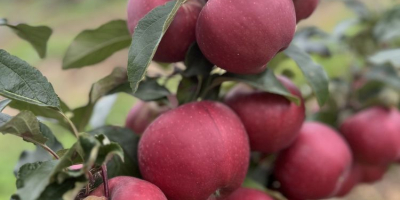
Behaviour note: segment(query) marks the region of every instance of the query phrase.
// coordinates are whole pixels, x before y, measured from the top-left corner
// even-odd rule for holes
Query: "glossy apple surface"
[[[225,199],[223,200],[274,200],[264,192],[255,189],[245,188],[240,188],[238,189]]]
[[[150,123],[162,113],[167,111],[170,108],[167,106],[162,106],[155,102],[148,102],[138,101],[132,108],[129,112],[125,122],[125,127],[126,127],[132,130],[133,132],[138,134],[142,134]]]
[[[186,104],[163,114],[154,121],[146,130],[142,136],[139,145],[139,166],[144,179],[158,186],[170,200],[203,200],[207,199],[217,191],[223,196],[227,196],[239,187],[243,181],[246,175],[249,162],[249,157],[250,153],[247,135],[242,123],[238,117],[229,107],[217,102],[205,101]]]

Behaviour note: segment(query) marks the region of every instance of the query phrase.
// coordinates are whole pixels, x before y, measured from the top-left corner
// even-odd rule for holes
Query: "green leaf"
[[[184,2],[184,0],[174,0],[169,2],[162,6],[158,6],[150,12],[143,18],[139,22],[134,32],[133,36],[132,43],[129,50],[128,67],[128,78],[134,94],[137,89],[140,82],[144,79],[146,71],[152,59],[163,36],[167,30],[175,15],[180,7]]]
[[[0,49],[0,95],[8,98],[13,100],[22,101],[27,103],[45,107],[49,107],[55,109],[60,110],[60,103],[57,95],[54,90],[52,85],[48,81],[39,71],[24,61],[16,57],[11,55],[5,51]]]
[[[370,18],[371,14],[371,12],[363,2],[358,0],[344,0],[345,5],[349,8],[361,18],[366,19]]]
[[[124,155],[124,163],[118,156],[114,156],[111,161],[107,163],[108,177],[111,178],[117,176],[131,176],[140,177],[140,173],[138,165],[138,160],[137,155],[138,149],[139,135],[135,134],[129,129],[120,127],[112,126],[106,126],[93,130],[88,133],[92,135],[97,135],[102,134],[106,135],[110,141],[117,143],[122,147]]]
[[[388,42],[396,38],[400,37],[400,5],[397,5],[390,10],[386,12],[376,24],[374,28],[373,29],[373,34],[375,38],[382,42]]]
[[[5,106],[6,108],[11,101],[10,99],[3,99],[5,100],[1,100],[0,103],[0,112],[2,112],[5,108]]]
[[[200,91],[199,88],[200,87],[199,84],[198,79],[195,77],[187,78],[189,77],[183,77],[179,84],[176,96],[178,100],[179,105],[181,105],[190,102],[195,101]]]
[[[377,65],[381,65],[389,63],[394,66],[399,67],[400,67],[400,47],[399,49],[395,49],[385,50],[380,51],[370,57],[369,56],[369,61]]]
[[[200,50],[198,45],[195,42],[189,49],[185,58],[185,61],[186,69],[183,73],[183,75],[187,77],[196,76],[208,76],[214,66],[211,62],[207,60]]]
[[[40,131],[39,122],[34,114],[28,111],[22,111],[16,116],[12,118],[8,121],[0,126],[0,131],[4,134],[12,134],[20,137],[26,141],[31,142],[35,144],[38,144],[45,145],[47,139]]]
[[[366,75],[367,80],[379,81],[399,91],[400,91],[400,78],[396,69],[391,66],[385,65],[386,66],[382,66],[372,67],[368,73]]]
[[[327,75],[324,69],[318,64],[314,62],[310,56],[298,47],[292,43],[284,52],[287,56],[291,58],[295,61],[302,71],[305,77],[311,86],[317,99],[320,106],[324,105],[329,97],[329,80]]]
[[[12,118],[12,117],[6,114],[2,113],[0,113],[0,126],[2,126]]]
[[[77,36],[69,47],[63,59],[63,69],[80,68],[98,63],[104,60],[116,52],[122,49],[129,47],[131,40],[131,36],[127,27],[126,21],[122,20],[115,20],[107,23],[94,30],[85,30]]]
[[[171,94],[169,90],[166,87],[162,86],[158,83],[156,78],[152,78],[148,77],[145,80],[141,81],[136,92],[134,93],[133,93],[129,83],[128,82],[121,85],[116,88],[109,93],[110,94],[118,93],[119,92],[123,92],[131,95],[144,101],[152,101],[161,99],[166,97]]]
[[[48,161],[41,163],[25,164],[27,165],[22,166],[18,173],[17,178],[17,186],[19,186],[18,191],[17,189],[17,194],[21,200],[36,200],[50,183],[51,182],[50,178],[52,174],[53,169],[55,168],[59,161],[57,159],[53,161]]]
[[[15,26],[13,25],[8,24],[5,26],[7,26],[13,30],[20,38],[25,40],[31,44],[37,52],[39,54],[40,58],[44,58],[46,55],[47,43],[52,33],[52,31],[49,27],[45,26],[32,26],[25,24],[19,24]]]
[[[45,161],[50,160],[53,158],[51,154],[45,150],[40,146],[36,145],[36,150],[34,151],[23,151],[20,156],[19,160],[15,168],[14,168],[16,172],[22,165],[29,163],[32,163],[40,161]],[[47,146],[55,152],[60,150],[63,148],[61,143],[57,140],[50,129],[45,125],[41,123],[40,124],[40,132],[41,132],[43,136],[47,138],[47,140],[45,144]]]
[[[245,83],[250,85],[260,90],[284,96],[297,104],[300,104],[300,99],[296,96],[293,95],[289,92],[287,90],[278,79],[277,79],[272,70],[268,69],[263,72],[258,74],[252,75],[242,75],[230,73],[227,73],[219,77],[215,78],[214,82],[213,82],[212,86],[215,86],[220,84],[225,81],[236,81]]]

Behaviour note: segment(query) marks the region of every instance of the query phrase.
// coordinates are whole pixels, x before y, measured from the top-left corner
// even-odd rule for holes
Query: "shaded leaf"
[[[31,44],[37,52],[39,54],[40,58],[44,58],[46,55],[47,43],[52,33],[52,29],[46,26],[32,26],[25,24],[19,24],[15,26],[13,25],[7,24],[7,26],[13,30],[20,38],[25,40]]]
[[[60,109],[60,103],[57,95],[54,90],[52,85],[48,82],[47,78],[42,75],[39,71],[24,61],[16,57],[9,54],[0,48],[0,95],[8,98],[13,100],[22,101],[27,103],[45,107],[49,107],[55,109]]]
[[[370,11],[367,7],[362,1],[356,0],[344,0],[345,5],[356,13],[360,18],[367,19],[371,16],[371,12]]]
[[[397,71],[393,67],[388,65],[383,65],[385,66],[378,66],[370,68],[370,71],[366,74],[366,78],[369,80],[379,81],[399,91],[400,91],[400,78]]]
[[[375,38],[382,42],[387,42],[392,40],[393,39],[400,37],[400,5],[397,5],[390,10],[386,12],[376,24],[373,30],[373,34]]]
[[[34,114],[28,111],[22,111],[16,116],[12,118],[8,121],[2,125],[0,127],[0,131],[4,134],[12,134],[20,137],[26,141],[31,142],[35,144],[38,144],[45,145],[47,139],[40,131],[39,122]]]
[[[3,99],[5,100],[1,100],[0,103],[0,111],[1,113],[4,109],[4,108],[8,106],[8,104],[12,101],[9,99]]]
[[[208,76],[214,66],[211,62],[207,60],[200,50],[196,42],[195,44],[191,45],[191,46],[188,51],[185,58],[185,63],[186,69],[183,73],[183,75],[187,77],[196,76]]]
[[[377,65],[381,65],[389,63],[393,65],[394,66],[400,67],[400,49],[391,49],[389,50],[383,50],[378,52],[370,57],[369,56],[369,61]]]
[[[162,86],[158,83],[156,78],[151,78],[147,77],[145,80],[141,81],[136,92],[134,93],[133,93],[129,83],[128,82],[121,85],[116,88],[109,93],[110,94],[121,92],[123,92],[134,96],[144,101],[151,101],[158,100],[164,98],[166,98],[169,94],[170,96],[170,92],[166,87]]]
[[[324,69],[318,64],[314,62],[310,56],[294,44],[291,44],[284,52],[287,56],[291,58],[295,61],[302,71],[305,77],[313,90],[316,97],[320,106],[324,104],[329,97],[329,80],[327,75]]]
[[[12,117],[6,114],[2,113],[0,113],[0,126],[1,126],[10,120]]]
[[[122,49],[129,47],[131,40],[131,36],[127,27],[126,21],[122,20],[115,20],[107,23],[94,30],[85,30],[77,36],[69,47],[63,59],[63,69],[79,68],[98,63],[104,60],[116,52]]]
[[[179,84],[176,96],[178,100],[179,105],[181,105],[190,102],[195,101],[200,91],[198,79],[196,77],[186,78],[188,77],[183,77]]]
[[[243,75],[228,73],[216,78],[215,79],[212,85],[215,86],[220,84],[225,81],[236,81],[245,83],[263,91],[281,95],[298,104],[300,103],[300,99],[289,92],[287,90],[278,79],[277,79],[272,70],[268,69],[263,72],[258,74],[252,75]]]
[[[144,79],[146,71],[152,59],[163,36],[167,30],[175,15],[180,7],[184,2],[184,0],[173,0],[175,1],[170,1],[164,5],[157,7],[151,11],[143,18],[139,22],[137,26],[134,31],[132,42],[129,50],[128,65],[128,79],[134,94],[137,89],[140,82]]]
[[[123,176],[121,175],[140,177],[140,173],[138,165],[138,160],[137,155],[138,149],[139,136],[131,131],[130,129],[120,127],[112,126],[106,126],[93,130],[88,133],[92,135],[97,135],[102,134],[106,135],[110,141],[118,143],[122,147],[124,155],[124,163],[118,156],[114,156],[111,161],[107,163],[108,172],[108,176],[111,178],[117,176]]]

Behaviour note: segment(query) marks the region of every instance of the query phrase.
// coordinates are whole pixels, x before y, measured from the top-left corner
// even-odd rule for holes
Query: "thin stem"
[[[63,112],[59,111],[60,114],[65,118],[72,129],[72,130],[74,134],[78,139],[79,135],[78,137],[78,131],[75,126],[72,122]]]
[[[25,140],[29,142],[31,142],[35,144],[40,146],[51,154],[55,159],[59,160],[60,158],[53,150],[46,145],[44,144],[39,143],[29,138],[22,138]]]
[[[104,164],[101,166],[102,176],[102,177],[104,185],[104,194],[107,199],[111,199],[109,197],[109,191],[108,180],[107,169],[106,164]]]

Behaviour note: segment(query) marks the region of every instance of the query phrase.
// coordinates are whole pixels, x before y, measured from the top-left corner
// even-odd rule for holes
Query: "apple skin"
[[[110,199],[115,200],[167,200],[167,199],[160,189],[156,186],[144,180],[132,177],[124,176],[118,176],[108,180],[109,189],[110,195]],[[98,188],[91,192],[90,196],[96,196],[100,197],[104,196],[104,187],[102,183]]]
[[[386,165],[363,165],[359,164],[359,166],[361,173],[361,182],[368,183],[373,183],[378,181],[382,179],[388,168],[388,166]]]
[[[400,156],[400,114],[396,108],[388,109],[381,107],[371,107],[360,112],[346,119],[341,125],[340,130],[345,137],[353,151],[354,157],[358,162],[370,165],[385,165],[393,161],[396,161]]]
[[[202,10],[197,21],[196,38],[199,46],[202,52],[209,61],[221,68],[233,73],[244,74],[255,74],[264,71],[268,62],[280,51],[288,47],[294,36],[296,25],[296,20],[294,6],[292,0],[255,0],[250,3],[246,0],[238,0],[234,1],[228,0],[209,0]]]
[[[287,147],[294,142],[304,121],[305,115],[305,108],[303,100],[299,106],[280,95],[261,91],[250,92],[247,88],[240,90],[234,88],[235,95],[229,92],[225,101],[227,105],[231,107],[238,115],[241,119],[249,136],[251,150],[266,153],[272,153],[277,152]],[[301,98],[300,92],[294,84],[288,79],[280,76],[279,79],[292,94]]]
[[[294,5],[296,13],[296,19],[297,23],[302,20],[307,18],[310,17],[317,7],[319,2],[319,0],[293,0]]]
[[[339,191],[337,195],[335,196],[339,197],[343,197],[349,193],[357,184],[361,182],[362,176],[361,168],[359,164],[355,163],[353,163],[350,173],[348,173],[342,185],[341,186]]]
[[[278,154],[275,166],[274,175],[281,185],[280,189],[287,198],[300,199],[321,199],[331,197],[337,194],[343,181],[345,176],[350,172],[352,160],[351,151],[344,139],[335,131],[329,127],[323,124],[315,122],[305,122],[302,127],[298,138],[290,147]]]
[[[165,193],[169,200],[203,200],[207,199],[218,190],[223,198],[228,195],[238,188],[244,180],[248,169],[250,153],[248,138],[245,129],[238,116],[228,107],[218,102],[206,101],[200,101],[186,104],[165,113],[158,117],[145,131],[139,143],[139,165],[143,178],[158,186]]]
[[[153,58],[155,61],[162,62],[167,62],[167,63],[183,61],[190,45],[196,41],[195,29],[198,16],[204,4],[204,0],[190,0],[182,6],[178,11],[172,23],[163,37]],[[143,18],[148,13],[153,9],[168,2],[170,0],[129,0],[127,8],[127,22],[130,33],[133,34],[135,28],[138,24],[139,20]]]
[[[127,118],[126,117],[125,127],[131,129],[134,133],[141,134],[144,132],[148,125],[162,113],[167,111],[170,108],[167,106],[162,106],[158,104],[155,102],[148,102],[138,101],[132,108],[129,112]]]
[[[226,198],[223,200],[275,200],[269,196],[265,193],[261,191],[255,189],[245,188],[239,188]]]

